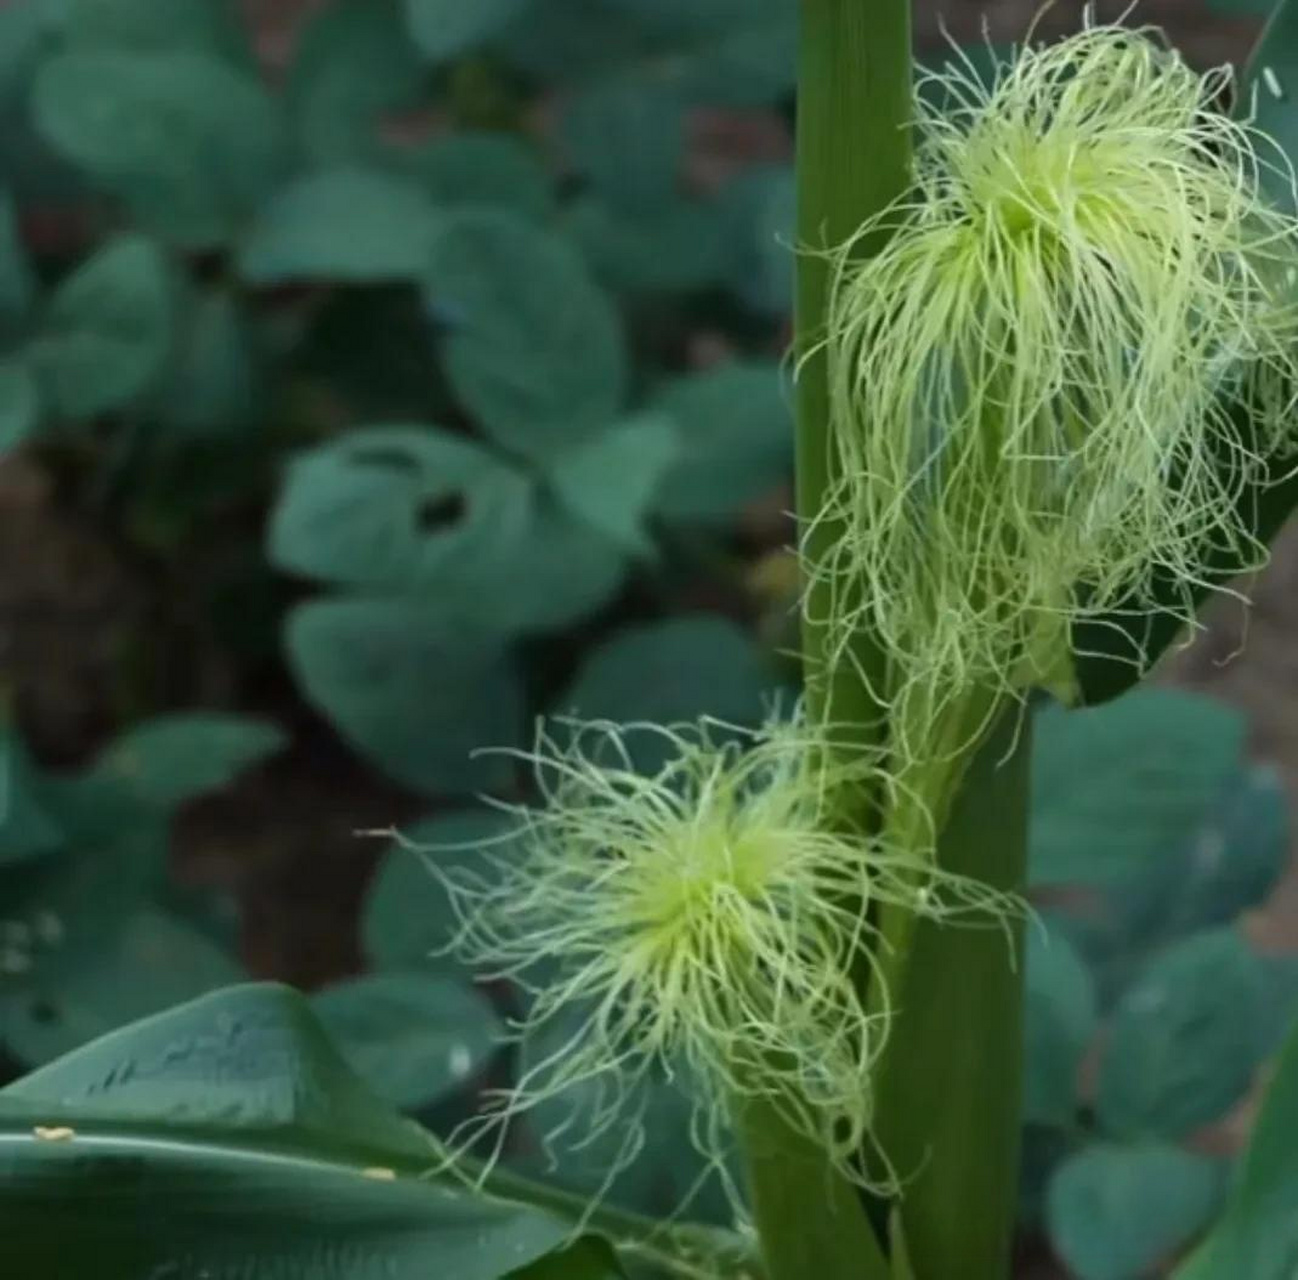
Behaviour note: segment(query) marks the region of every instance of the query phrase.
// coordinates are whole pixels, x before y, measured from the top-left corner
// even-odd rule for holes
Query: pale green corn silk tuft
[[[1284,155],[1255,130],[1222,114],[1231,72],[1195,73],[1150,30],[1093,25],[1056,45],[1022,50],[984,85],[970,65],[951,64],[922,89],[914,188],[830,255],[833,275],[825,334],[836,486],[818,517],[835,530],[832,552],[806,571],[827,599],[828,664],[844,660],[857,630],[867,630],[889,658],[887,684],[873,693],[907,728],[893,734],[902,761],[922,758],[945,707],[978,686],[1015,694],[1055,676],[1072,621],[1121,607],[1152,608],[1154,575],[1169,575],[1182,591],[1178,612],[1188,621],[1206,547],[1220,548],[1244,571],[1265,559],[1236,509],[1243,492],[1262,478],[1265,461],[1292,454],[1295,441],[1294,380],[1298,363],[1298,223],[1265,202],[1258,185],[1264,170],[1293,183]],[[1239,400],[1255,410],[1247,438],[1230,411]],[[858,246],[883,234],[884,248],[862,262]]]
[[[441,871],[461,924],[451,951],[486,973],[519,983],[530,997],[530,1011],[515,1030],[524,1043],[545,1043],[553,1049],[525,1056],[520,1080],[456,1138],[461,1149],[493,1133],[501,1140],[504,1121],[567,1095],[576,1109],[562,1128],[570,1141],[612,1131],[626,1138],[608,1180],[634,1158],[644,1140],[644,1085],[663,1074],[688,1080],[695,1106],[692,1134],[707,1166],[725,1181],[736,1206],[742,1198],[726,1174],[736,1108],[753,1098],[768,1098],[846,1174],[869,1186],[862,1159],[871,1125],[870,1072],[889,1030],[888,1003],[867,1010],[853,977],[854,966],[870,961],[870,907],[897,902],[930,919],[1003,927],[1021,904],[980,884],[937,871],[923,854],[894,852],[866,834],[824,822],[831,795],[842,787],[896,788],[867,761],[843,765],[825,729],[811,730],[795,716],[752,732],[710,721],[675,727],[561,723],[529,752],[546,804],[516,811],[522,834],[481,850],[482,871]],[[671,757],[653,777],[634,771],[627,744],[639,734],[666,744]]]

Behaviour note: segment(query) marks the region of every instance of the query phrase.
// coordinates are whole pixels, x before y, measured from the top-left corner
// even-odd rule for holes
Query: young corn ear
[[[442,873],[462,926],[452,950],[478,969],[522,986],[531,1006],[517,1031],[525,1046],[545,1039],[554,1049],[525,1056],[520,1080],[462,1135],[468,1141],[557,1097],[582,1095],[574,1131],[589,1138],[616,1125],[626,1141],[608,1173],[610,1182],[643,1144],[643,1086],[652,1078],[684,1076],[694,1103],[693,1137],[708,1166],[724,1178],[735,1108],[749,1098],[769,1099],[858,1183],[869,1182],[861,1157],[871,1130],[870,1070],[888,1034],[888,1002],[866,1009],[854,967],[871,961],[871,910],[880,903],[900,903],[932,919],[1002,924],[1019,906],[1003,895],[935,869],[928,857],[885,848],[865,832],[829,828],[829,809],[840,789],[891,785],[867,763],[842,764],[822,732],[795,721],[774,721],[756,733],[712,722],[673,727],[562,724],[563,742],[542,732],[531,759],[546,805],[517,811],[519,834],[482,852],[482,872]],[[633,767],[634,738],[667,752],[666,762],[651,776]]]
[[[1265,558],[1238,511],[1241,494],[1295,444],[1294,384],[1298,368],[1298,224],[1260,194],[1264,168],[1292,182],[1279,148],[1222,112],[1231,72],[1195,73],[1151,31],[1093,25],[1053,46],[1024,48],[985,84],[969,65],[952,65],[922,81],[914,190],[831,254],[833,281],[825,334],[837,485],[821,518],[837,529],[832,553],[807,571],[828,585],[829,662],[842,661],[858,628],[868,630],[888,657],[888,676],[872,692],[893,717],[894,744],[903,760],[925,757],[944,706],[979,686],[1010,694],[1056,679],[1072,621],[1118,608],[1153,609],[1152,580],[1168,574],[1181,589],[1180,615],[1188,621],[1206,547],[1222,549],[1242,572]],[[1252,411],[1246,433],[1231,408],[1240,401]],[[862,259],[863,239],[883,249]]]

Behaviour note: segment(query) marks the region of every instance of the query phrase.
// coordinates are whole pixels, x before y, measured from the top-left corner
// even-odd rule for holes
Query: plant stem
[[[814,252],[844,243],[870,217],[904,193],[910,175],[911,65],[909,0],[801,0],[797,146],[798,244],[795,355],[801,363],[797,391],[798,509],[803,528],[802,552],[809,566],[822,562],[836,540],[832,523],[814,521],[834,485],[825,360],[817,346],[824,327],[829,279],[827,261]],[[769,1280],[887,1280],[892,1272],[856,1188],[830,1166],[825,1153],[786,1126],[775,1106],[760,1101],[747,1106],[743,1125],[755,1219]],[[864,748],[882,729],[881,711],[870,690],[882,674],[882,656],[864,635],[846,661],[828,664],[824,624],[835,588],[812,569],[808,579],[803,626],[803,655],[808,715],[852,726]]]

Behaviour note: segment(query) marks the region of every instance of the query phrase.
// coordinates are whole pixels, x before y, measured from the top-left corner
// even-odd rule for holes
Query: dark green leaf
[[[169,365],[160,382],[151,409],[164,427],[181,436],[192,437],[232,432],[248,425],[255,411],[258,390],[251,335],[244,314],[230,293],[212,290],[198,297],[189,307]]]
[[[6,194],[0,193],[0,337],[13,332],[29,310],[35,290],[35,280],[21,239],[16,210],[12,199]]]
[[[531,0],[477,0],[471,5],[458,0],[405,0],[410,30],[416,42],[427,57],[435,61],[444,61],[489,39],[521,12]]]
[[[221,53],[242,60],[248,57],[247,43],[243,36],[244,26],[234,0],[59,0],[67,7],[64,28],[69,44],[84,47],[151,51],[172,50]]]
[[[440,1157],[430,1138],[370,1095],[339,1060],[300,996],[283,988],[260,986],[228,989],[117,1032],[0,1092],[0,1212],[5,1228],[7,1263],[23,1274],[61,1280],[93,1274],[97,1280],[141,1280],[142,1276],[274,1274],[302,1280],[423,1280],[438,1274],[461,1280],[495,1280],[570,1241],[571,1225],[546,1213],[480,1197],[426,1177]]]
[[[212,942],[177,917],[145,907],[128,916],[105,942],[90,946],[78,942],[75,934],[62,937],[56,953],[34,966],[29,974],[10,977],[0,987],[0,1040],[13,1055],[30,1066],[45,1063],[127,1023],[241,979],[242,968]],[[43,919],[59,919],[51,915],[36,917],[35,933]]]
[[[667,207],[675,194],[682,158],[684,139],[684,110],[679,97],[665,85],[619,80],[599,84],[571,98],[562,118],[562,134],[576,167],[611,209],[647,218]]]
[[[239,264],[242,275],[253,284],[265,285],[300,279],[358,282],[422,278],[438,225],[438,213],[426,195],[408,180],[381,171],[352,167],[340,167],[302,177],[275,194],[240,247]]]
[[[619,317],[610,300],[593,281],[574,245],[513,215],[497,211],[468,211],[448,216],[436,238],[426,286],[430,310],[448,327],[444,350],[447,373],[459,397],[493,439],[527,457],[545,459],[583,439],[615,418],[624,397],[627,355]]]
[[[501,648],[449,618],[434,602],[346,597],[311,601],[293,610],[286,623],[286,641],[291,667],[307,699],[332,721],[341,735],[391,777],[418,791],[431,794],[470,791],[499,784],[511,772],[500,756],[474,757],[472,753],[482,747],[518,747],[525,705],[517,668]]]
[[[430,818],[404,831],[386,853],[370,889],[363,910],[361,926],[365,952],[371,964],[384,969],[400,969],[444,957],[445,949],[453,938],[458,923],[449,896],[429,864],[443,870],[468,869],[478,876],[490,876],[492,867],[483,853],[502,854],[501,838],[510,830],[513,820],[496,810],[477,810]]]
[[[1078,1106],[1079,1072],[1083,1057],[1095,1033],[1097,1024],[1097,998],[1091,974],[1068,940],[1056,930],[1046,935],[1040,928],[1029,928],[1027,939],[1025,1011],[1025,1065],[1023,1115],[1028,1122],[1066,1126],[1073,1124]]]
[[[347,1064],[378,1096],[402,1109],[421,1109],[463,1085],[481,1067],[501,1040],[501,1028],[489,1003],[462,981],[415,971],[367,975],[326,989],[311,998],[314,1011]]]
[[[415,101],[425,73],[405,25],[401,0],[339,0],[320,11],[305,27],[287,84],[288,103],[302,146],[313,158],[326,163],[369,158],[379,150],[377,129],[384,115]]]
[[[724,209],[717,202],[681,197],[647,217],[617,213],[592,197],[575,201],[568,211],[567,227],[585,252],[598,276],[612,288],[634,294],[691,291],[722,285],[732,277],[731,263],[736,255]]]
[[[785,316],[792,307],[794,272],[795,187],[793,171],[788,167],[771,166],[750,170],[732,183],[726,194],[734,240],[738,254],[731,279],[732,287],[739,298],[755,311],[774,317]]]
[[[1298,1028],[1291,1033],[1259,1115],[1224,1215],[1200,1249],[1173,1274],[1177,1280],[1290,1280],[1298,1263],[1298,1146],[1293,1139],[1298,1127]]]
[[[19,361],[0,362],[0,457],[19,446],[33,435],[39,423],[40,413],[39,390],[28,368]]]
[[[588,655],[571,686],[552,709],[559,715],[572,713],[586,719],[603,719],[621,723],[644,721],[665,725],[694,721],[705,715],[739,726],[761,721],[775,684],[763,654],[749,636],[728,620],[708,615],[687,615],[657,623],[625,629]],[[667,744],[655,733],[633,733],[627,744],[640,769],[654,770],[666,756]]]
[[[420,148],[394,152],[393,159],[399,159],[413,178],[417,178],[439,207],[449,208],[463,205],[496,206],[540,222],[553,213],[555,202],[551,181],[536,148],[511,135],[485,132],[459,132],[436,139]]]
[[[60,285],[45,310],[38,338],[29,351],[43,394],[63,416],[77,418],[118,407],[141,393],[162,368],[170,349],[175,297],[168,265],[156,247],[142,237],[127,234],[107,244]]]
[[[66,52],[42,65],[34,87],[33,109],[38,127],[55,148],[127,204],[144,227],[190,248],[225,244],[273,184],[284,158],[281,120],[267,92],[256,79],[215,58],[196,52]]]
[[[116,738],[97,759],[96,770],[101,776],[122,780],[149,806],[168,811],[199,795],[225,787],[239,775],[286,746],[286,738],[278,728],[264,721],[215,713],[165,715],[137,724]]]
[[[1102,1062],[1095,1105],[1106,1130],[1120,1136],[1180,1139],[1224,1115],[1249,1090],[1260,1059],[1260,1027],[1267,1016],[1265,975],[1260,960],[1235,929],[1223,929],[1195,935],[1154,958],[1117,1004]]]
[[[619,423],[557,460],[549,477],[561,501],[572,514],[609,539],[635,552],[650,549],[644,526],[645,515],[679,451],[678,434],[671,420],[662,414],[646,413]]]
[[[1095,1145],[1070,1158],[1055,1173],[1048,1192],[1047,1223],[1052,1244],[1078,1280],[1140,1280],[1194,1237],[1206,1224],[1221,1202],[1224,1179],[1218,1162],[1168,1145],[1135,1146]]]
[[[41,801],[35,782],[35,772],[23,743],[11,729],[0,731],[0,868],[50,853],[64,844],[64,832]]]
[[[510,1274],[511,1280],[620,1280],[626,1274],[619,1265],[615,1251],[605,1239],[587,1238]]]
[[[1239,713],[1205,697],[1167,689],[1147,689],[1104,707],[1071,712],[1051,705],[1038,713],[1033,785],[1031,876],[1035,884],[1118,887],[1138,881],[1149,859],[1172,856],[1190,844],[1236,774],[1242,754],[1244,725]]]
[[[662,483],[657,509],[669,520],[711,522],[732,519],[748,504],[768,496],[791,478],[793,443],[792,415],[775,366],[742,362],[725,365],[675,380],[663,388],[655,399],[653,406],[677,424],[681,443],[681,457]]]

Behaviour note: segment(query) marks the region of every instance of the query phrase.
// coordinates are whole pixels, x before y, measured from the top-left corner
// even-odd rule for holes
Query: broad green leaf
[[[1293,1140],[1298,1127],[1298,1028],[1292,1030],[1269,1087],[1222,1218],[1198,1251],[1172,1274],[1178,1280],[1290,1280],[1298,1260],[1298,1145]]]
[[[245,279],[260,286],[301,279],[352,282],[421,279],[438,226],[438,212],[427,196],[408,180],[380,171],[348,166],[302,176],[276,193],[261,211],[239,250],[239,268]]]
[[[384,855],[363,906],[361,926],[364,951],[371,964],[381,969],[401,969],[443,958],[459,923],[449,897],[433,868],[471,870],[478,878],[491,876],[490,856],[501,856],[509,851],[502,839],[510,831],[514,820],[497,810],[483,809],[430,818],[403,831]]]
[[[792,478],[793,417],[775,365],[736,362],[674,380],[661,388],[652,405],[677,424],[681,444],[679,460],[663,479],[656,508],[665,518],[685,522],[717,522],[734,518],[746,505],[768,496]]]
[[[78,944],[74,935],[63,936],[59,953],[0,984],[0,1041],[10,1053],[30,1066],[45,1063],[125,1024],[238,980],[244,975],[235,960],[178,917],[144,907],[124,919],[111,937],[93,946]],[[42,920],[57,917],[38,917],[33,932]]]
[[[1025,1121],[1067,1127],[1074,1123],[1078,1107],[1080,1064],[1097,1028],[1097,997],[1093,980],[1084,962],[1062,934],[1029,927],[1027,937],[1025,1009],[1025,1066],[1023,1108]]]
[[[150,409],[164,428],[185,438],[232,433],[248,425],[256,409],[258,388],[252,338],[245,315],[230,293],[213,289],[196,298],[188,308],[168,366],[160,380]]]
[[[503,446],[533,459],[550,458],[612,421],[622,404],[627,376],[627,354],[619,317],[611,301],[592,280],[574,245],[509,213],[483,210],[448,215],[437,235],[425,284],[430,311],[447,329],[442,353],[453,389],[487,434]]]
[[[155,51],[173,50],[224,54],[244,61],[248,56],[247,42],[243,35],[244,25],[236,8],[237,0],[60,0],[66,11],[63,29],[70,46],[79,47]]]
[[[1298,159],[1298,10],[1291,0],[1271,0],[1264,10],[1272,15],[1241,79],[1241,110],[1252,113],[1256,104],[1255,126],[1278,144],[1292,166]],[[1294,198],[1288,177],[1268,156],[1271,165],[1262,169],[1260,177],[1271,198],[1293,213]],[[1253,11],[1257,11],[1258,0],[1254,0]]]
[[[0,457],[16,448],[33,435],[39,425],[40,411],[39,390],[28,368],[18,361],[0,362]]]
[[[565,106],[561,124],[562,136],[573,164],[611,209],[647,218],[667,207],[675,195],[684,148],[684,111],[682,102],[671,89],[656,83],[643,84],[624,79],[607,81],[577,94]]]
[[[532,0],[477,0],[472,4],[465,4],[460,0],[404,0],[412,36],[426,57],[435,61],[445,61],[488,40],[519,14]]]
[[[732,277],[731,262],[736,255],[725,210],[718,202],[680,197],[646,217],[616,212],[593,197],[576,200],[567,211],[566,228],[586,253],[597,276],[612,288],[632,294],[676,293],[700,290],[724,284]]]
[[[1047,1197],[1047,1225],[1052,1244],[1077,1280],[1140,1280],[1201,1232],[1221,1202],[1224,1185],[1223,1170],[1217,1161],[1170,1146],[1155,1144],[1128,1146],[1094,1145],[1070,1158],[1054,1173]]]
[[[1033,778],[1031,879],[1035,884],[1116,888],[1139,880],[1150,859],[1173,856],[1189,846],[1235,776],[1242,755],[1244,724],[1236,711],[1204,697],[1168,689],[1146,689],[1104,707],[1072,711],[1051,706],[1038,713]]]
[[[501,1041],[501,1026],[486,999],[463,981],[414,971],[371,974],[329,987],[311,997],[312,1008],[344,1060],[377,1096],[402,1109],[415,1110],[428,1106],[470,1081]]]
[[[120,406],[141,393],[162,368],[170,347],[176,295],[168,266],[159,250],[145,238],[126,234],[110,242],[60,284],[44,310],[39,335],[28,351],[45,399],[61,414],[75,419]]]
[[[480,747],[518,747],[522,731],[523,692],[515,663],[501,648],[447,616],[434,601],[342,597],[316,600],[298,606],[286,620],[286,642],[290,664],[306,698],[333,723],[341,736],[385,773],[414,790],[430,794],[464,792],[498,785],[509,777],[510,765],[498,756],[474,757]]]
[[[679,453],[678,434],[671,420],[664,415],[648,413],[623,421],[556,460],[550,479],[564,507],[589,526],[632,551],[647,551],[650,545],[644,529],[645,516],[664,477]]]
[[[400,0],[337,0],[312,17],[301,37],[287,84],[287,100],[301,146],[312,158],[324,163],[367,159],[379,150],[377,130],[384,115],[416,101],[425,72],[406,28]]]
[[[1284,0],[1207,0],[1208,10],[1234,15],[1239,14],[1264,17],[1269,15],[1278,8],[1282,7]]]
[[[755,724],[762,719],[775,684],[764,657],[752,639],[736,625],[720,617],[699,614],[679,616],[666,621],[624,629],[587,656],[569,689],[551,709],[557,714],[624,723],[647,722],[666,726],[693,722],[706,715],[737,726]],[[628,734],[628,747],[639,768],[650,772],[670,754],[667,742],[656,733],[640,730]]]
[[[0,869],[51,853],[64,843],[64,832],[42,801],[37,788],[35,771],[22,742],[12,729],[0,730]]]
[[[717,107],[746,108],[769,105],[794,94],[796,78],[797,14],[787,0],[774,0],[775,6],[783,5],[783,12],[751,13],[710,36],[677,64],[675,81],[681,94],[690,101]],[[758,7],[772,9],[771,2]]]
[[[461,1280],[496,1280],[571,1241],[572,1225],[546,1212],[494,1200],[427,1178],[440,1156],[430,1137],[369,1094],[334,1052],[302,997],[281,987],[246,986],[227,989],[116,1032],[0,1091],[0,1215],[5,1223],[6,1262],[22,1274],[124,1280],[171,1274],[222,1277],[268,1272],[300,1280],[421,1280],[442,1274]]]
[[[1177,1140],[1220,1118],[1246,1094],[1260,1062],[1260,1026],[1267,1019],[1265,974],[1260,960],[1236,930],[1222,929],[1194,935],[1154,958],[1116,1005],[1101,1065],[1096,1100],[1097,1113],[1107,1132],[1124,1137],[1153,1137]]]
[[[139,723],[118,736],[100,755],[94,768],[102,777],[118,779],[137,793],[144,804],[168,811],[202,794],[223,788],[239,775],[285,747],[287,738],[279,728],[262,720],[215,713],[165,715]]]
[[[742,301],[758,313],[782,318],[792,307],[795,258],[794,244],[795,186],[792,169],[781,166],[755,167],[734,181],[727,190],[726,197],[737,254],[731,279],[732,289]]]
[[[396,590],[439,588],[466,593],[482,591],[481,568],[511,555],[529,521],[529,489],[521,477],[470,440],[433,428],[414,426],[381,426],[355,431],[301,457],[292,468],[271,523],[267,546],[271,560],[282,568],[337,585]]]
[[[626,1274],[619,1265],[615,1251],[606,1240],[589,1237],[511,1274],[511,1280],[621,1280]]]
[[[143,227],[191,249],[226,244],[274,183],[283,159],[282,123],[272,99],[257,79],[213,57],[187,52],[104,51],[62,53],[43,64],[34,85],[33,112],[44,137],[61,153],[125,203]]]
[[[44,5],[29,0],[19,3],[0,6],[0,100],[20,90],[54,25]]]
[[[14,202],[8,194],[0,192],[0,336],[6,336],[15,330],[30,308],[35,290],[35,281],[21,238]]]
[[[440,208],[468,205],[495,206],[539,222],[548,218],[554,211],[555,199],[552,183],[536,147],[508,134],[470,131],[441,136],[421,147],[394,151],[393,160],[399,160],[411,176],[417,179]]]

